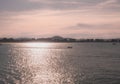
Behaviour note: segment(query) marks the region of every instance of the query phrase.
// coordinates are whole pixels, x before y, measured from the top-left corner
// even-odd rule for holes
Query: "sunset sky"
[[[120,38],[120,0],[0,0],[0,37],[48,37],[56,35],[59,35],[64,37],[83,38]]]

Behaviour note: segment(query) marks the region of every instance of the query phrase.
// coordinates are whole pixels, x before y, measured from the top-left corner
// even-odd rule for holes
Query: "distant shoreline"
[[[77,43],[84,43],[87,42],[85,43],[92,42],[106,42],[108,43],[112,42],[116,42],[120,43],[120,38],[112,39],[97,39],[99,38],[89,39],[90,38],[86,39],[80,39],[70,38],[66,38],[59,36],[53,36],[55,37],[41,38],[0,38],[0,43],[3,42],[3,43],[14,42],[20,43],[25,42],[51,42],[64,43],[74,43],[72,42]]]
[[[26,41],[22,42],[0,42],[0,44],[5,43],[120,43],[120,42],[51,42],[39,41],[40,42],[36,41]]]

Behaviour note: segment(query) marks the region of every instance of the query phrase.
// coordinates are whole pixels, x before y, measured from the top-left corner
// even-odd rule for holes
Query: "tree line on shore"
[[[70,38],[66,38],[59,36],[53,36],[55,37],[43,38],[0,38],[0,42],[120,42],[120,39],[119,38],[115,39],[80,39]]]

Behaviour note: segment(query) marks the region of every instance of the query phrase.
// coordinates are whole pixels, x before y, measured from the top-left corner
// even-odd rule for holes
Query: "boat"
[[[112,45],[116,45],[116,43],[112,43]]]
[[[72,46],[68,46],[67,48],[72,48]]]

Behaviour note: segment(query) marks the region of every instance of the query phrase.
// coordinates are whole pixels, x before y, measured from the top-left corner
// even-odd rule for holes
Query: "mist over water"
[[[0,84],[120,84],[120,51],[119,53],[120,48],[120,44],[114,45],[111,44],[113,43],[10,43],[6,44],[0,45]],[[68,46],[70,46],[73,48],[68,48]]]

